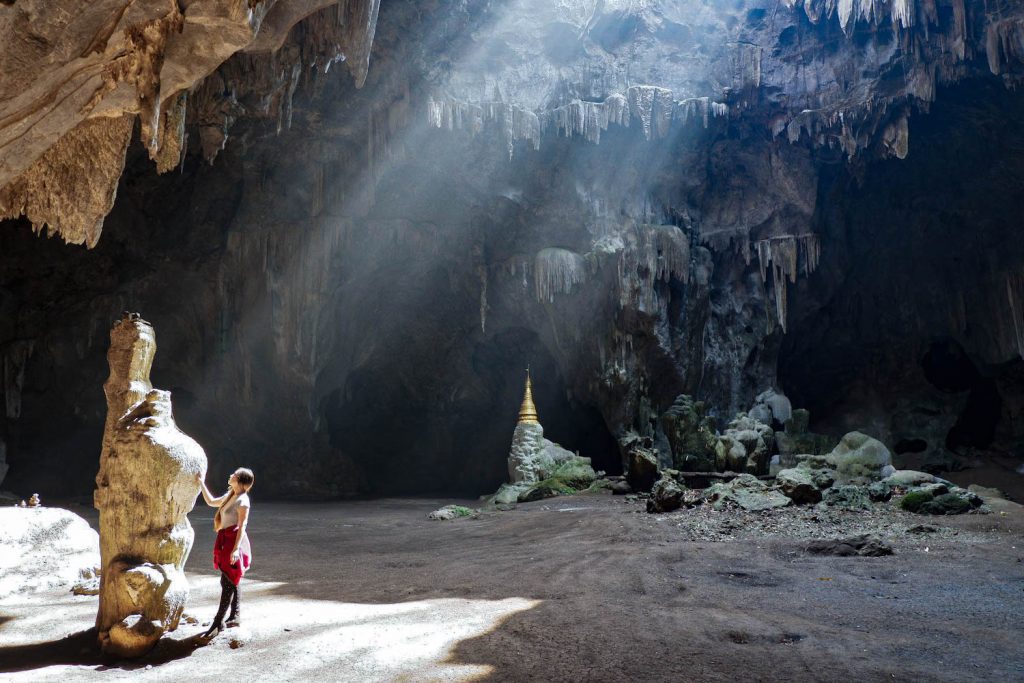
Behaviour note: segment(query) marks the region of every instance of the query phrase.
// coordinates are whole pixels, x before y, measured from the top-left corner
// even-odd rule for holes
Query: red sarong
[[[247,537],[243,537],[242,541],[239,545],[240,561],[234,564],[231,563],[231,557],[238,531],[238,526],[219,530],[214,544],[213,559],[214,567],[222,571],[236,587],[240,582],[244,574],[249,568],[251,564],[251,551]]]

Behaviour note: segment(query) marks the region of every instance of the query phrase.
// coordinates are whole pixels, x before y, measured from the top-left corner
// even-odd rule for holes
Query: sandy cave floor
[[[256,564],[243,584],[244,624],[200,648],[194,642],[216,609],[217,578],[209,564],[212,510],[198,507],[191,516],[198,540],[187,565],[193,592],[186,614],[200,619],[167,636],[153,653],[140,662],[103,661],[93,649],[96,599],[63,592],[21,596],[0,604],[0,680],[33,682],[135,678],[146,680],[209,680],[226,675],[236,680],[409,681],[1024,681],[1024,507],[999,502],[993,515],[927,518],[884,507],[869,513],[820,513],[805,507],[759,514],[691,509],[663,515],[645,514],[641,503],[601,494],[527,503],[512,511],[447,522],[428,521],[427,513],[450,500],[409,499],[315,504],[255,502],[251,528]],[[894,557],[816,557],[806,552],[806,539],[875,530],[896,549]],[[95,525],[94,510],[72,507]],[[936,528],[925,532],[908,530],[922,523]]]

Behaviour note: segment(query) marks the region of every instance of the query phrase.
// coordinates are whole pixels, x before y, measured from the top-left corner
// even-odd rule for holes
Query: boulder
[[[871,509],[871,499],[865,487],[850,485],[839,485],[827,489],[822,496],[822,504],[831,507],[836,507],[849,510]]]
[[[913,487],[936,483],[948,483],[929,473],[925,472],[910,470],[895,470],[888,476],[883,481],[889,485],[908,488]]]
[[[821,501],[822,497],[821,490],[815,481],[811,470],[800,468],[791,468],[780,471],[776,476],[776,484],[784,495],[792,499],[794,503],[816,503]]]
[[[597,474],[591,465],[591,459],[570,454],[568,458],[558,461],[549,478],[576,491],[581,491],[591,486],[597,478]]]
[[[428,514],[428,519],[439,521],[449,521],[455,519],[478,516],[475,511],[467,507],[456,505],[447,505]]]
[[[654,450],[637,444],[631,447],[627,453],[627,483],[634,491],[650,491],[659,477],[657,454]]]
[[[718,441],[716,448],[716,466],[719,471],[732,471],[759,474],[767,473],[769,460],[774,444],[774,433],[769,426],[756,420],[741,412],[731,422]]]
[[[495,494],[490,497],[490,502],[496,505],[514,505],[519,499],[520,495],[530,488],[530,485],[520,484],[503,484]]]
[[[807,547],[807,551],[813,554],[837,556],[868,556],[872,557],[893,555],[893,548],[876,536],[867,534],[839,539],[822,539],[812,541]]]
[[[758,395],[752,408],[748,411],[748,415],[765,424],[780,428],[792,418],[793,409],[790,400],[783,394],[773,389],[768,389]]]
[[[867,488],[868,495],[871,501],[876,502],[882,502],[887,501],[892,497],[893,487],[886,480],[871,483]]]
[[[100,562],[99,549],[99,536],[84,519],[65,509],[48,507],[24,508],[11,506],[0,508],[0,599],[16,594],[55,589],[67,589],[85,576],[96,576]]]
[[[685,394],[677,397],[673,404],[660,418],[662,428],[668,440],[672,453],[673,466],[678,469],[692,471],[711,471],[715,470],[717,438],[714,420],[706,414],[705,404]]]
[[[651,491],[651,495],[647,502],[647,513],[660,513],[673,511],[681,507],[686,489],[672,476],[672,471],[666,471],[654,485]]]
[[[750,474],[741,474],[729,482],[725,483],[717,483],[704,490],[703,499],[710,504],[717,510],[733,505],[749,511],[757,511],[787,506],[792,503],[791,499],[779,492],[768,488],[765,484]]]
[[[859,432],[850,432],[844,436],[828,457],[830,464],[836,469],[838,482],[845,484],[865,484],[881,479],[881,470],[892,462],[891,455],[888,449],[878,440]]]
[[[923,514],[942,515],[963,514],[972,510],[982,508],[983,501],[981,497],[970,491],[954,486],[948,486],[941,484],[932,484],[908,492],[900,501],[899,506],[906,511]]]

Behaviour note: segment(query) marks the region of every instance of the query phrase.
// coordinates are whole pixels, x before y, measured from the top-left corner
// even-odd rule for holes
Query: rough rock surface
[[[349,65],[361,83],[365,75],[380,0],[343,0],[339,3],[313,0],[256,0],[247,3],[224,0],[200,0],[183,4],[158,0],[103,0],[86,5],[72,0],[6,2],[0,10],[0,150],[0,216],[26,215],[39,231],[44,225],[70,242],[95,245],[104,218],[110,210],[134,117],[138,113],[143,141],[155,160],[170,147],[173,169],[181,152],[183,130],[173,124],[184,117],[182,110],[168,117],[162,107],[185,106],[183,94],[240,49],[277,49],[294,24],[318,8],[334,4],[340,30],[330,60],[353,58]],[[255,44],[264,21],[267,27],[260,43]]]
[[[537,423],[518,423],[515,429],[508,458],[509,476],[513,485],[531,485],[553,476],[558,468],[576,457],[573,453],[544,438],[543,427]]]
[[[884,444],[873,438],[859,432],[852,432],[845,435],[837,446],[827,457],[829,462],[836,470],[839,483],[848,483],[865,484],[882,478],[882,470],[892,463],[891,454]]]
[[[671,471],[666,471],[654,485],[647,503],[647,513],[656,513],[670,512],[681,507],[686,489],[676,480]]]
[[[0,601],[16,594],[70,587],[78,580],[82,571],[92,572],[100,565],[99,537],[86,521],[72,512],[61,508],[38,507],[34,508],[2,507],[0,511]]]
[[[728,428],[721,435],[716,446],[716,463],[718,471],[727,471],[744,472],[752,474],[767,474],[771,451],[774,447],[774,433],[770,427],[745,414],[740,414],[730,422]]]
[[[135,314],[127,314],[112,327],[109,354],[110,375],[103,388],[109,406],[93,503],[100,512],[101,583],[97,624],[100,648],[107,654],[133,658],[149,652],[163,633],[176,629],[189,592],[183,569],[195,538],[186,514],[192,510],[200,488],[195,475],[206,475],[206,456],[199,444],[179,430],[174,423],[169,392],[152,389],[149,375],[156,349],[154,329]]]
[[[816,503],[821,501],[822,495],[821,490],[817,484],[811,471],[803,468],[791,468],[778,472],[775,481],[783,494],[792,499],[794,503]]]
[[[626,453],[626,475],[629,486],[635,491],[650,491],[659,477],[658,459],[657,454],[651,447],[650,441],[635,437],[626,439],[623,447]]]
[[[704,490],[704,500],[717,510],[733,505],[745,510],[754,511],[783,507],[789,505],[793,502],[780,492],[769,489],[765,484],[749,474],[742,474],[727,483],[717,483]]]
[[[807,545],[807,550],[810,554],[844,556],[860,556],[875,557],[893,555],[893,548],[876,536],[867,534],[855,536],[838,539],[825,539],[813,541]]]
[[[677,397],[670,408],[661,415],[660,422],[671,448],[673,467],[686,471],[714,471],[716,466],[715,451],[718,441],[713,419],[706,415],[706,405],[685,394]]]

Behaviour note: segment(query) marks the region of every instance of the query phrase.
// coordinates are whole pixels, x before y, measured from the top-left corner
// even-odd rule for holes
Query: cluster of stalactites
[[[427,104],[428,123],[437,128],[466,131],[474,135],[481,133],[488,122],[494,122],[509,147],[510,156],[517,141],[526,140],[539,150],[541,134],[550,129],[568,137],[581,137],[595,144],[600,142],[602,133],[613,124],[623,127],[639,126],[647,140],[666,138],[674,122],[683,125],[697,120],[707,129],[712,118],[728,116],[728,104],[711,101],[708,97],[676,100],[671,90],[654,86],[632,86],[623,94],[612,94],[599,103],[577,99],[555,108],[536,113],[519,106],[500,102],[473,104],[446,97],[432,97]]]
[[[752,252],[756,253],[762,281],[767,283],[769,268],[772,274],[772,286],[776,309],[776,317],[783,331],[786,332],[787,304],[787,281],[794,284],[800,271],[806,276],[816,271],[820,258],[820,241],[815,233],[796,236],[783,236],[759,240],[753,243],[743,242],[743,253],[748,266],[751,259]]]
[[[688,236],[677,226],[667,225],[637,224],[624,235],[625,247],[619,252],[618,271],[620,306],[635,305],[641,311],[655,310],[657,294],[655,286],[658,281],[666,283],[674,278],[688,284],[690,271],[690,245]]]
[[[575,285],[585,282],[587,275],[587,263],[584,257],[572,251],[560,248],[545,248],[537,253],[534,264],[534,279],[535,295],[538,302],[553,302],[556,294],[569,294]]]
[[[849,33],[856,22],[861,21],[877,25],[888,19],[894,24],[906,29],[914,24],[916,11],[915,0],[823,0],[784,0],[790,7],[800,4],[811,23],[818,23],[821,19],[836,16],[844,32]],[[935,0],[921,0],[920,4],[923,11],[935,13]],[[953,0],[962,7],[963,0]]]

